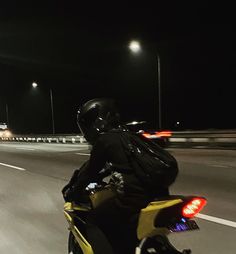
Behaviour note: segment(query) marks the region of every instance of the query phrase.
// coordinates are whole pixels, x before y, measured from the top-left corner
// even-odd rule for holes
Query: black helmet
[[[91,100],[87,102],[83,105],[81,107],[78,111],[77,118],[77,123],[81,131],[85,138],[89,143],[94,144],[98,136],[101,132],[105,132],[111,129],[119,126],[119,114],[116,105],[115,101],[113,99],[103,98],[97,98]]]

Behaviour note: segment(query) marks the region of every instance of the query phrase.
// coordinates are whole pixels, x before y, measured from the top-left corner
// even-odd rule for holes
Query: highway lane
[[[0,215],[1,220],[0,227],[0,239],[4,239],[0,244],[0,253],[66,253],[67,235],[66,223],[62,213],[63,200],[60,192],[62,187],[70,177],[74,169],[78,167],[87,159],[88,147],[83,145],[51,144],[0,143],[0,200],[1,204]],[[177,181],[171,188],[172,194],[196,194],[206,196],[209,201],[203,212],[204,214],[234,222],[236,222],[236,207],[235,203],[236,197],[236,151],[188,149],[170,149],[171,153],[175,155],[179,163],[180,173]],[[236,228],[219,224],[198,218],[197,220],[201,228],[199,232],[174,234],[170,237],[179,248],[192,248],[195,254],[206,253],[229,253],[235,253],[236,245],[235,236]],[[20,170],[5,165],[18,167],[26,170]]]
[[[175,155],[178,161],[181,171],[176,183],[171,188],[173,192],[177,192],[184,194],[192,193],[193,194],[207,196],[209,202],[204,212],[214,213],[215,216],[226,217],[227,219],[236,221],[236,170],[236,151],[224,150],[210,150],[192,149],[188,150],[182,149],[173,150],[169,150]]]
[[[27,171],[38,174],[68,180],[71,174],[76,168],[80,167],[81,164],[87,160],[87,156],[80,156],[76,153],[84,152],[88,151],[88,145],[80,144],[82,145],[66,144],[57,144],[19,143],[4,143],[0,145],[0,162],[3,162],[7,164],[17,164],[17,166],[27,169]]]
[[[170,239],[180,248],[192,248],[193,253],[198,253],[219,254],[223,253],[228,254],[233,254],[236,250],[236,227],[236,156],[236,151],[226,150],[185,149],[170,149],[171,153],[177,158],[179,164],[180,172],[179,176],[176,182],[171,188],[171,192],[174,194],[178,193],[185,195],[191,194],[204,196],[208,199],[208,203],[202,212],[205,215],[209,215],[214,217],[214,220],[218,220],[215,218],[221,218],[234,223],[234,227],[224,225],[200,219],[196,219],[201,229],[197,232],[191,233],[191,232],[175,235],[171,235]]]
[[[88,146],[37,144],[9,144],[5,143],[0,145],[0,176],[0,253],[29,254],[39,254],[43,253],[58,254],[67,253],[67,225],[62,210],[64,204],[61,194],[61,190],[71,175],[75,168],[79,167],[87,158],[76,154],[76,152],[80,152],[88,149]],[[25,170],[19,170],[14,167],[18,167]]]
[[[63,217],[62,210],[63,200],[59,194],[64,181],[40,175],[36,175],[26,171],[20,171],[1,166],[0,167],[0,249],[0,253],[23,254],[56,253],[66,253],[66,246],[67,242],[66,235],[66,224]]]

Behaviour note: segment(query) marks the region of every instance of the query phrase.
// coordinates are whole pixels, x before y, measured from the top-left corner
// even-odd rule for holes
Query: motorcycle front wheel
[[[71,254],[83,254],[83,253],[79,245],[75,239],[75,238],[72,232],[70,230],[68,241],[68,253]]]

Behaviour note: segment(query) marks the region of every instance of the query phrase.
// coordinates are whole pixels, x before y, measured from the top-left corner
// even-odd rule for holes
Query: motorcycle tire
[[[162,254],[181,254],[186,253],[190,254],[192,252],[181,252],[174,248],[174,247],[165,236],[156,236],[158,237],[146,238],[144,242],[143,240],[142,247],[142,249],[141,254],[155,254],[153,253]],[[186,250],[184,251],[188,251],[190,250]]]
[[[68,244],[68,254],[83,254],[83,251],[82,250],[76,241],[74,236],[72,232],[69,233]]]

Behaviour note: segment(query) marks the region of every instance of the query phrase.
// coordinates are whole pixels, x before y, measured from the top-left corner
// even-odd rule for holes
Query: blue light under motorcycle
[[[197,224],[194,220],[187,220],[183,218],[182,217],[181,221],[169,226],[168,228],[170,232],[182,232],[187,231],[200,229],[199,228]]]

